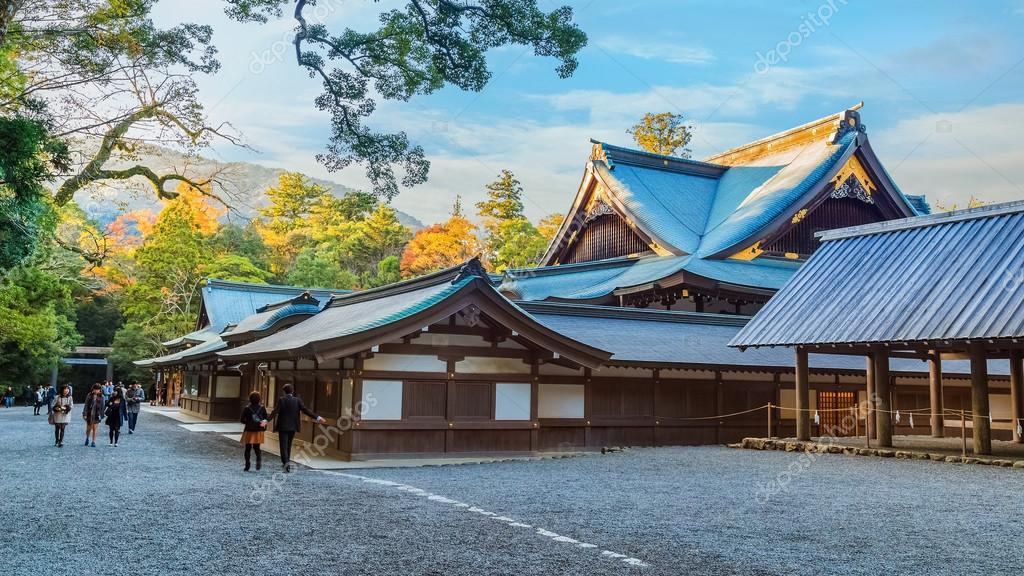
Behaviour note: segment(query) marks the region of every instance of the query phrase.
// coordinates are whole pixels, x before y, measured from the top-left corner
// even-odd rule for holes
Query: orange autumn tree
[[[453,266],[480,254],[482,247],[477,236],[477,228],[461,212],[461,198],[457,197],[451,216],[446,222],[433,225],[418,231],[409,242],[403,252],[400,263],[402,276],[406,278],[425,274]]]

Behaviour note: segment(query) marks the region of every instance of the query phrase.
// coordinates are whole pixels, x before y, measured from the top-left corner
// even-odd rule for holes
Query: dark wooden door
[[[855,420],[856,396],[855,391],[817,391],[817,410],[820,418],[819,435],[846,436],[854,436],[856,429]]]

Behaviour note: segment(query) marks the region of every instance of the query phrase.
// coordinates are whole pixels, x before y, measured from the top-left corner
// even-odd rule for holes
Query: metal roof
[[[610,353],[571,339],[549,329],[499,293],[476,257],[464,264],[421,277],[369,290],[335,297],[327,307],[317,314],[283,330],[248,344],[220,352],[219,356],[228,360],[280,356],[333,354],[339,356],[366,349],[394,337],[396,332],[408,334],[471,306],[545,349],[588,366],[598,366],[609,357]]]
[[[520,306],[548,327],[572,338],[613,353],[611,363],[662,365],[680,365],[721,369],[722,366],[743,368],[792,370],[795,360],[792,350],[781,348],[753,348],[742,351],[728,345],[750,319],[744,316],[625,308],[551,302],[517,302]],[[808,357],[811,369],[864,371],[866,361],[863,356],[812,354]],[[893,357],[889,362],[893,371],[905,373],[927,373],[928,367],[924,361]],[[969,374],[968,361],[948,360],[942,364],[946,375]],[[1008,374],[1008,364],[1004,361],[990,361],[990,374]]]
[[[601,261],[526,269],[506,270],[500,290],[514,295],[518,299],[532,301],[553,298],[568,300],[585,300],[603,297],[618,291],[657,282],[679,273],[690,274],[731,285],[772,290],[780,289],[800,265],[795,262],[760,259],[752,261],[702,259],[694,256],[647,256],[649,257],[608,259]]]
[[[1024,202],[1014,202],[955,212],[916,217],[820,233],[822,246],[730,344],[739,347],[820,344],[943,341],[1024,337]]]
[[[273,285],[209,279],[202,290],[203,307],[210,329],[219,334],[229,325],[236,324],[266,305],[280,302],[284,299],[297,296],[307,291],[318,299],[329,299],[333,293],[344,293],[348,291],[334,291],[326,289],[314,289],[291,286]]]
[[[152,366],[171,365],[183,363],[189,360],[205,354],[211,353],[226,347],[227,343],[218,336],[203,343],[163,356],[134,361],[133,364],[140,366]]]

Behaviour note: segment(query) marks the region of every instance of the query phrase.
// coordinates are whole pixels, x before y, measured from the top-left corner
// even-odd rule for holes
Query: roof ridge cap
[[[403,293],[419,289],[446,283],[454,284],[459,278],[461,272],[475,260],[479,265],[479,257],[475,257],[471,260],[452,267],[421,276],[382,286],[340,295],[334,295],[325,308],[338,307],[369,300],[375,300],[386,296]],[[490,279],[480,278],[489,281]]]
[[[749,316],[697,312],[644,309],[559,302],[533,301],[517,301],[513,303],[533,314],[548,314],[602,318],[610,318],[640,320],[727,326],[743,326],[750,320]]]
[[[978,219],[995,217],[1024,212],[1024,200],[1017,200],[946,212],[941,212],[905,218],[818,232],[816,236],[823,242],[911,229],[921,228]]]
[[[835,122],[839,120],[847,113],[852,111],[856,111],[863,107],[864,102],[860,102],[848,108],[791,128],[772,134],[750,142],[731,148],[714,155],[706,157],[704,161],[709,163],[713,163],[718,159],[728,156],[762,145],[773,142],[809,129],[826,124]]]

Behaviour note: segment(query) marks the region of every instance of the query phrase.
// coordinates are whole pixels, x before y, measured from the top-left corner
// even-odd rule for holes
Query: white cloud
[[[647,60],[660,60],[680,64],[706,64],[712,62],[715,58],[711,51],[701,46],[694,46],[671,42],[634,41],[620,36],[611,36],[596,42],[597,46],[607,51],[626,55]]]
[[[1017,103],[975,108],[957,113],[924,114],[903,120],[888,129],[869,132],[872,143],[887,169],[904,192],[910,194],[925,194],[933,204],[965,206],[969,197],[974,196],[989,203],[1024,199],[1024,165],[1020,160],[1024,155],[1024,145],[1018,137],[1024,127],[1024,104]]]

